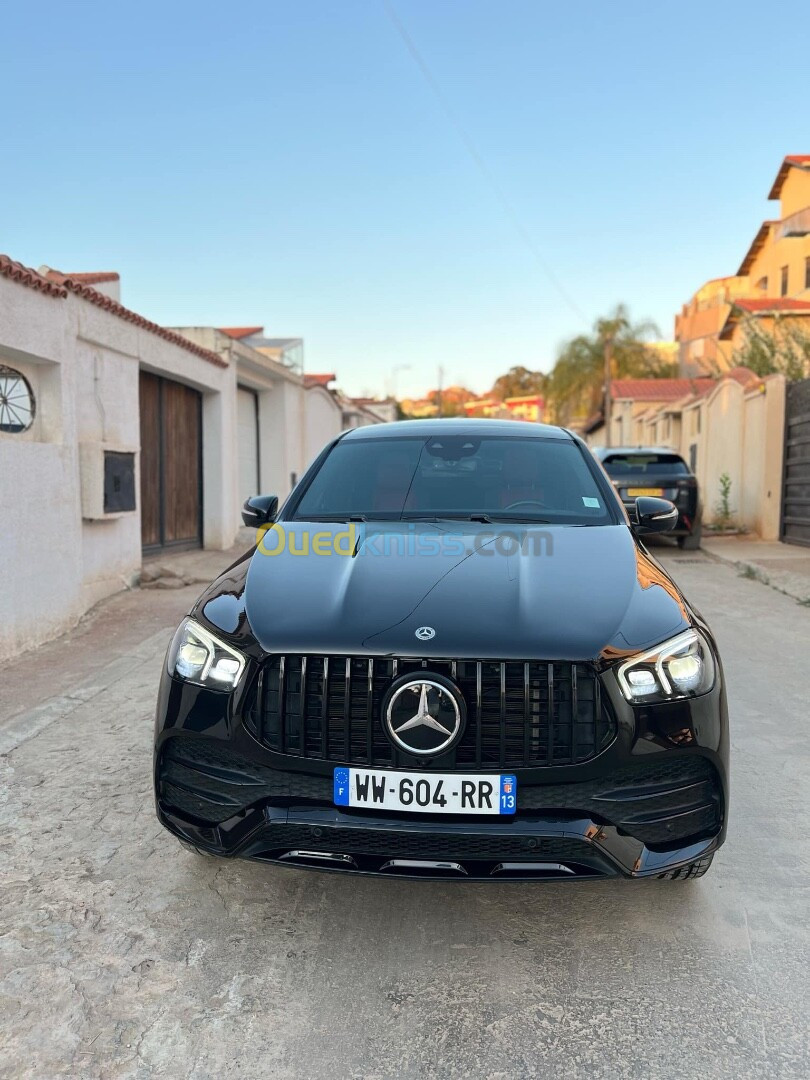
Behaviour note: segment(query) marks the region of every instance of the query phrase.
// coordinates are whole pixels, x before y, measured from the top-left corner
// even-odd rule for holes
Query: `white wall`
[[[343,412],[340,404],[335,397],[328,389],[318,386],[313,386],[305,391],[305,420],[304,469],[308,467],[326,445],[339,434],[343,428]]]
[[[151,332],[75,296],[53,297],[0,276],[0,362],[21,371],[31,382],[37,401],[36,420],[29,431],[21,434],[0,433],[0,658],[47,640],[70,626],[96,601],[134,582],[141,567],[140,510],[103,520],[83,519],[79,444],[136,451],[139,445],[138,374],[140,366],[186,383],[203,392],[204,478],[204,538],[207,546],[228,547],[237,531],[235,435],[230,414],[233,410],[233,374]]]

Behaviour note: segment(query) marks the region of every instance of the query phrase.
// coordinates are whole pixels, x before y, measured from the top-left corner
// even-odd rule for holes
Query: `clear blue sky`
[[[0,250],[26,263],[70,270],[118,269],[125,304],[164,324],[264,324],[272,336],[304,336],[308,370],[335,370],[348,392],[382,392],[392,365],[411,364],[398,375],[398,391],[421,392],[434,385],[440,363],[447,379],[482,391],[511,364],[550,368],[558,345],[622,299],[637,317],[652,317],[670,337],[674,312],[704,279],[735,271],[760,221],[772,211],[766,195],[784,153],[810,152],[810,6],[788,0],[770,9],[751,3],[506,0],[391,0],[428,70],[425,76],[381,0],[266,0],[262,3],[42,2],[3,6],[3,104],[0,129]]]

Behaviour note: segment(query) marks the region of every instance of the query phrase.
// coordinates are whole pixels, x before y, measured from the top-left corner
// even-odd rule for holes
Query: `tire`
[[[188,841],[184,839],[177,837],[178,843],[186,850],[196,855],[203,857],[209,857],[214,858],[214,855],[197,847]]]
[[[702,530],[699,529],[686,536],[681,536],[677,538],[678,547],[683,550],[698,550],[701,544]]]
[[[683,880],[700,878],[706,874],[713,862],[714,852],[698,860],[657,876],[661,880]]]

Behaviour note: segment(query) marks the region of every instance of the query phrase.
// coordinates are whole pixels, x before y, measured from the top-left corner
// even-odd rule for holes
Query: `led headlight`
[[[708,692],[715,683],[715,665],[711,650],[705,639],[696,630],[688,630],[644,653],[637,655],[619,666],[617,676],[623,694],[631,702],[644,704],[675,700],[699,695]]]
[[[190,682],[211,688],[229,691],[236,687],[246,666],[246,659],[239,651],[220,640],[192,619],[188,618],[183,621],[175,634],[168,653],[168,667],[169,673]]]

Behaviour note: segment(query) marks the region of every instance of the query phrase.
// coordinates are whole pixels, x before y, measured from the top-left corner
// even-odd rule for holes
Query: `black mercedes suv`
[[[185,845],[201,853],[352,873],[473,880],[565,880],[616,876],[686,878],[702,876],[725,836],[728,795],[728,727],[722,669],[711,631],[643,543],[643,534],[671,529],[679,513],[667,500],[642,495],[634,503],[632,525],[621,500],[583,442],[565,429],[536,424],[462,419],[395,423],[348,431],[327,446],[285,502],[263,495],[247,500],[242,518],[257,529],[257,544],[206,589],[173,636],[161,680],[156,720],[154,778],[158,817]]]

